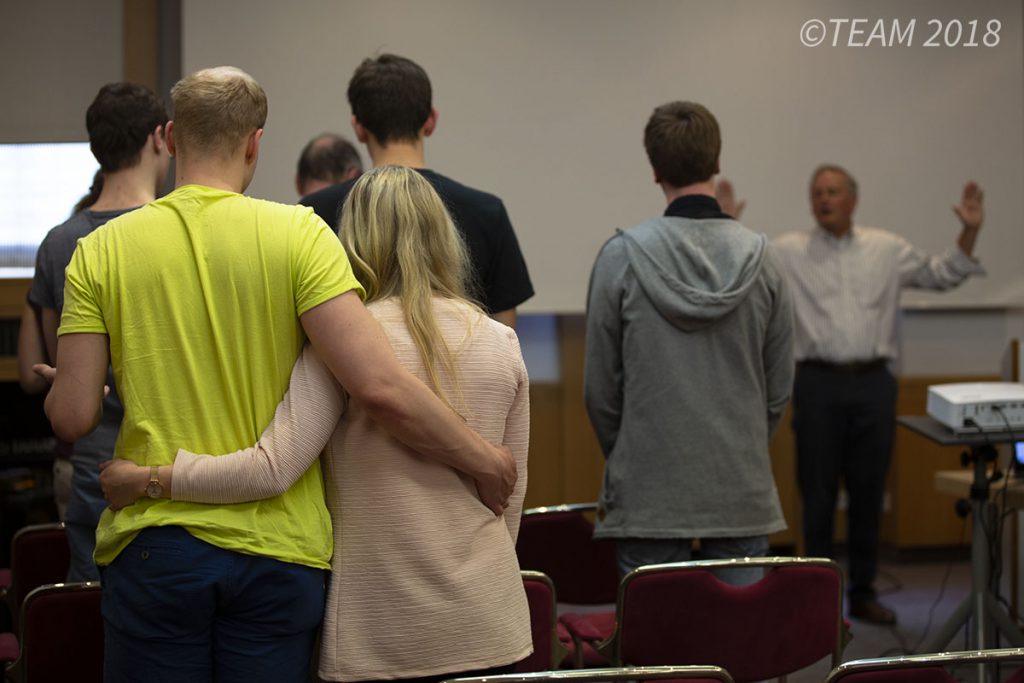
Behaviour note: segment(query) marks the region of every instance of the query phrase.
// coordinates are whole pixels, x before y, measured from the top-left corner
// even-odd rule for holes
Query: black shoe
[[[851,617],[874,624],[885,625],[891,625],[896,623],[897,619],[895,613],[882,605],[877,600],[871,599],[851,603],[849,613]]]

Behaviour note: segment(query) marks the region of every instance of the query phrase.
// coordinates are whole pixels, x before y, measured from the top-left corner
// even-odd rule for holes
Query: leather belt
[[[885,368],[888,362],[887,358],[876,358],[868,360],[845,362],[834,362],[814,359],[810,359],[798,361],[797,365],[801,367],[806,367],[820,369],[840,373],[852,375],[862,375],[876,370]]]

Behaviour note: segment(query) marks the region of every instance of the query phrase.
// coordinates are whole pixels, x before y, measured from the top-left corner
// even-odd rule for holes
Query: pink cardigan
[[[289,388],[271,424],[254,447],[227,455],[211,456],[179,451],[173,469],[173,498],[199,502],[229,503],[274,496],[287,488],[320,455],[326,478],[326,496],[334,527],[333,567],[323,626],[319,674],[325,679],[346,681],[419,677],[506,665],[526,657],[532,651],[529,614],[514,548],[526,486],[529,415],[528,379],[515,332],[459,303],[435,298],[435,315],[449,347],[457,354],[458,388],[447,377],[441,377],[447,398],[476,432],[489,441],[509,445],[516,459],[520,478],[504,517],[496,518],[478,499],[473,481],[448,467],[426,459],[406,448],[371,421],[357,401],[349,401],[311,348],[306,348],[293,370]],[[426,374],[407,329],[397,299],[375,302],[369,308],[382,325],[401,364],[426,382]]]

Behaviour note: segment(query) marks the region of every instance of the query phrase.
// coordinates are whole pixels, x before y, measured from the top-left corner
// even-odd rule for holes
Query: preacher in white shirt
[[[983,219],[983,193],[975,182],[965,184],[961,205],[953,207],[963,226],[956,247],[942,256],[928,256],[898,235],[882,230],[853,225],[852,218],[857,201],[857,183],[845,169],[830,164],[815,169],[810,186],[811,209],[817,223],[816,229],[785,234],[773,242],[779,264],[790,285],[795,314],[797,370],[793,394],[793,424],[796,440],[798,482],[804,505],[803,528],[806,552],[809,556],[831,556],[834,514],[840,477],[844,480],[848,496],[849,595],[851,615],[875,623],[895,623],[895,614],[878,603],[873,585],[877,570],[878,542],[885,482],[894,431],[896,382],[887,365],[896,355],[896,319],[901,288],[949,289],[983,270],[971,256]]]

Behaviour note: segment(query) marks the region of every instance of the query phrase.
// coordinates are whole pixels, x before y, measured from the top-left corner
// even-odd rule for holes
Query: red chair
[[[596,510],[595,502],[534,508],[523,511],[516,549],[521,569],[544,572],[553,582],[560,602],[575,605],[610,605],[615,603],[619,581],[614,541],[593,540],[594,527],[588,516]],[[577,649],[565,626],[560,619],[558,626],[561,641],[569,653],[562,664],[576,668],[606,666],[609,662],[604,656],[596,652],[587,638],[580,639],[581,647]],[[593,622],[606,626],[609,632],[614,622],[614,610],[592,613],[587,616]],[[589,623],[577,625],[577,629],[592,635],[599,632],[588,631]]]
[[[610,637],[595,646],[617,665],[656,665],[711,664],[727,669],[737,682],[773,679],[804,668],[829,655],[834,668],[838,663],[844,643],[844,626],[842,618],[843,577],[838,565],[829,560],[809,558],[744,558],[642,566],[625,577],[620,585],[616,625]],[[765,576],[753,585],[739,587],[723,583],[712,571],[733,568],[765,568]]]
[[[566,654],[567,649],[559,638],[557,627],[557,601],[555,588],[551,579],[541,572],[529,571],[521,571],[530,611],[532,636],[534,648],[533,655],[518,663],[515,669],[515,673],[555,670]]]
[[[1019,667],[1024,661],[1024,648],[1005,649],[927,654],[885,658],[855,660],[839,665],[827,676],[826,683],[955,683],[958,679],[947,672],[947,668],[960,667],[971,665],[991,665],[1015,663]],[[1024,679],[1024,669],[1018,669],[1005,683],[1018,683]]]
[[[594,527],[587,514],[596,511],[596,503],[582,503],[528,509],[523,512],[516,549],[521,569],[540,571],[548,575],[554,583],[561,602],[573,604],[613,604],[616,599],[619,581],[614,541],[593,540]]]
[[[623,683],[631,681],[685,680],[708,683],[714,682],[732,683],[733,679],[723,668],[712,666],[658,666],[654,667],[632,667],[553,671],[454,679],[446,683]]]
[[[0,590],[10,612],[13,629],[17,631],[20,608],[25,598],[33,589],[46,584],[61,583],[66,580],[70,562],[70,555],[66,532],[63,523],[53,523],[23,527],[16,532],[11,542],[11,562],[8,585]]]
[[[30,592],[22,605],[20,620],[21,626],[19,634],[20,650],[15,660],[6,666],[7,678],[15,683],[42,681],[75,681],[79,683],[100,683],[103,679],[103,624],[100,609],[100,583],[71,583],[41,586]]]

